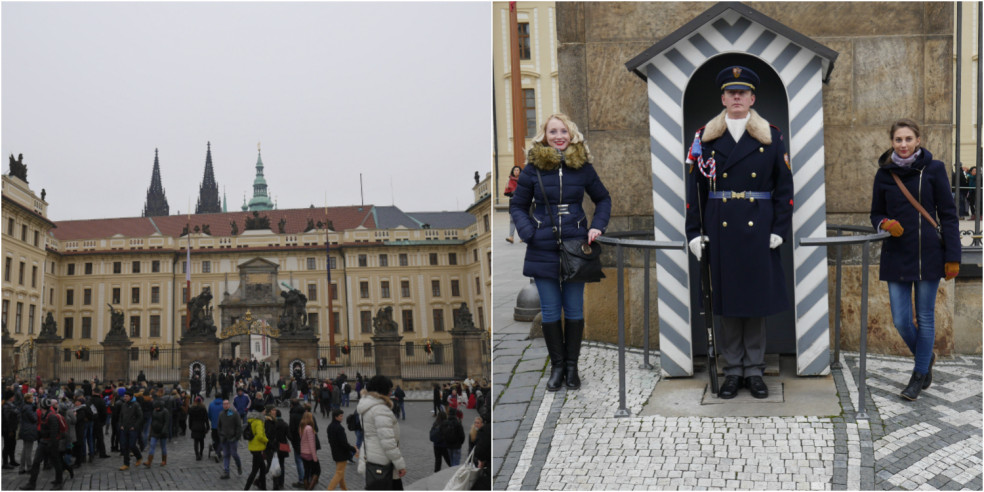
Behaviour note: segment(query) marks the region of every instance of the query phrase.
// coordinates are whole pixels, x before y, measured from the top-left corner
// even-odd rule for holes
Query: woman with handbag
[[[934,308],[940,278],[953,279],[959,272],[961,251],[956,210],[945,165],[934,158],[927,149],[921,148],[920,129],[911,119],[900,119],[893,124],[889,132],[892,148],[881,155],[874,181],[870,219],[875,228],[889,232],[891,236],[883,242],[880,264],[880,280],[887,281],[893,321],[898,332],[914,356],[914,368],[908,384],[901,394],[904,399],[916,400],[921,390],[928,388],[932,381],[932,366],[936,358],[933,349],[935,334]],[[918,323],[913,322],[913,290],[915,294],[915,315]]]
[[[591,155],[582,135],[572,121],[564,114],[555,114],[546,119],[527,154],[529,164],[521,171],[510,205],[510,214],[521,240],[527,243],[523,275],[534,278],[540,297],[543,333],[551,361],[551,371],[547,386],[547,391],[558,391],[565,381],[568,389],[579,389],[580,381],[577,365],[584,328],[583,309],[584,282],[602,279],[599,259],[600,248],[592,242],[607,228],[611,210],[611,197],[591,163]],[[596,206],[590,222],[581,203],[586,192]],[[578,261],[587,268],[576,272],[566,266]]]
[[[319,480],[320,472],[320,465],[318,461],[316,441],[316,432],[314,428],[314,424],[315,420],[313,414],[308,410],[302,416],[299,426],[301,438],[301,455],[305,472],[304,485],[305,490],[312,490]]]
[[[508,197],[512,197],[518,181],[518,177],[523,169],[519,166],[514,166],[511,170],[507,185],[503,194]],[[511,244],[514,243],[515,223],[510,214],[509,223],[509,234],[505,240]]]
[[[388,377],[377,375],[370,379],[366,386],[366,394],[360,399],[357,409],[361,416],[364,436],[362,458],[359,462],[359,473],[365,473],[365,486],[367,490],[402,490],[402,477],[406,475],[406,463],[399,448],[400,436],[400,426],[392,410],[393,405],[388,395],[394,385]]]

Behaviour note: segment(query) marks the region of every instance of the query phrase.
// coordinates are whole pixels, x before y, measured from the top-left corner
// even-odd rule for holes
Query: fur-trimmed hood
[[[746,130],[750,136],[764,145],[770,145],[772,141],[769,123],[754,110],[750,110],[750,115],[746,126]],[[726,118],[727,110],[723,110],[720,114],[708,122],[704,130],[702,141],[707,142],[714,140],[722,136],[728,129]]]
[[[561,157],[557,150],[549,146],[535,141],[527,153],[528,162],[532,164],[539,169],[545,171],[550,171],[559,168],[561,163]],[[589,163],[591,158],[589,150],[584,142],[570,144],[563,152],[566,165],[574,169],[578,169]]]

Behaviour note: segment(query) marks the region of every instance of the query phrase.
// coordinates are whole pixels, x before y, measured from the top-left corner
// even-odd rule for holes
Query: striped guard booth
[[[800,237],[826,237],[822,88],[838,54],[741,3],[726,2],[717,4],[627,63],[627,68],[646,80],[648,89],[655,234],[656,241],[685,241],[685,146],[683,100],[688,83],[696,70],[713,57],[727,53],[741,53],[755,56],[772,67],[786,88],[789,117],[789,133],[786,137],[794,179],[793,249],[796,335],[797,375],[829,375],[829,328],[826,247],[798,247]],[[656,255],[661,365],[664,377],[692,376],[694,372],[690,319],[690,285],[688,253],[681,251],[658,251]]]

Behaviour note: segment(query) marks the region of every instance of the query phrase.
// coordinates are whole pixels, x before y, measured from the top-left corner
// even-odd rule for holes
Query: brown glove
[[[903,232],[903,228],[897,220],[891,219],[885,219],[880,223],[880,228],[890,233],[891,237],[897,237],[901,236]]]
[[[945,262],[945,279],[950,280],[956,277],[959,273],[959,268],[960,264],[957,262]]]

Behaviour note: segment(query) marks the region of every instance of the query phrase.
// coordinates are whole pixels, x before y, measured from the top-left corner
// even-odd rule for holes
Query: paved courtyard
[[[70,480],[65,472],[62,490],[243,490],[250,470],[252,459],[244,442],[240,443],[238,453],[243,462],[243,474],[237,476],[234,463],[230,462],[231,479],[221,481],[222,465],[211,460],[196,461],[189,432],[186,437],[179,437],[168,444],[168,465],[160,467],[161,456],[159,449],[152,468],[132,467],[133,457],[130,470],[119,471],[122,461],[119,453],[110,453],[111,458],[99,459],[75,471],[75,478]],[[404,480],[405,487],[433,474],[434,459],[429,431],[433,418],[429,392],[408,392],[408,397],[427,401],[410,401],[406,402],[407,420],[400,420],[401,438],[400,449],[408,465],[408,472]],[[317,419],[322,448],[318,453],[323,471],[317,489],[324,490],[335,472],[326,434],[328,419],[321,417],[319,408]],[[16,470],[2,470],[0,488],[7,490],[15,490],[28,481],[28,475],[19,475]],[[357,473],[356,464],[350,463],[346,471],[346,482],[350,490],[364,489],[364,478]],[[285,461],[287,490],[295,490],[289,485],[298,481],[292,453]],[[52,489],[50,482],[53,478],[53,470],[42,472],[38,480],[39,489]],[[466,434],[477,414],[475,410],[464,409],[464,421]],[[354,432],[348,432],[349,443],[355,445]],[[351,407],[343,407],[347,414],[356,407],[353,400]],[[267,490],[273,488],[269,475],[267,479]],[[467,441],[463,448],[463,454],[467,454]]]
[[[982,490],[982,360],[980,356],[940,359],[935,366],[934,383],[916,402],[906,402],[897,395],[907,381],[912,359],[874,355],[867,357],[867,420],[857,420],[859,354],[841,353],[841,369],[831,369],[842,411],[836,415],[809,417],[692,417],[638,416],[660,380],[658,352],[650,359],[656,370],[641,369],[642,351],[629,351],[626,356],[628,418],[613,417],[618,406],[617,346],[587,342],[582,350],[582,389],[574,391],[545,392],[546,351],[542,339],[527,340],[530,324],[512,320],[517,292],[529,282],[520,275],[524,246],[504,243],[509,218],[499,212],[495,222],[495,299],[493,344],[496,401],[494,407],[494,489],[628,490],[681,489],[886,490]]]

